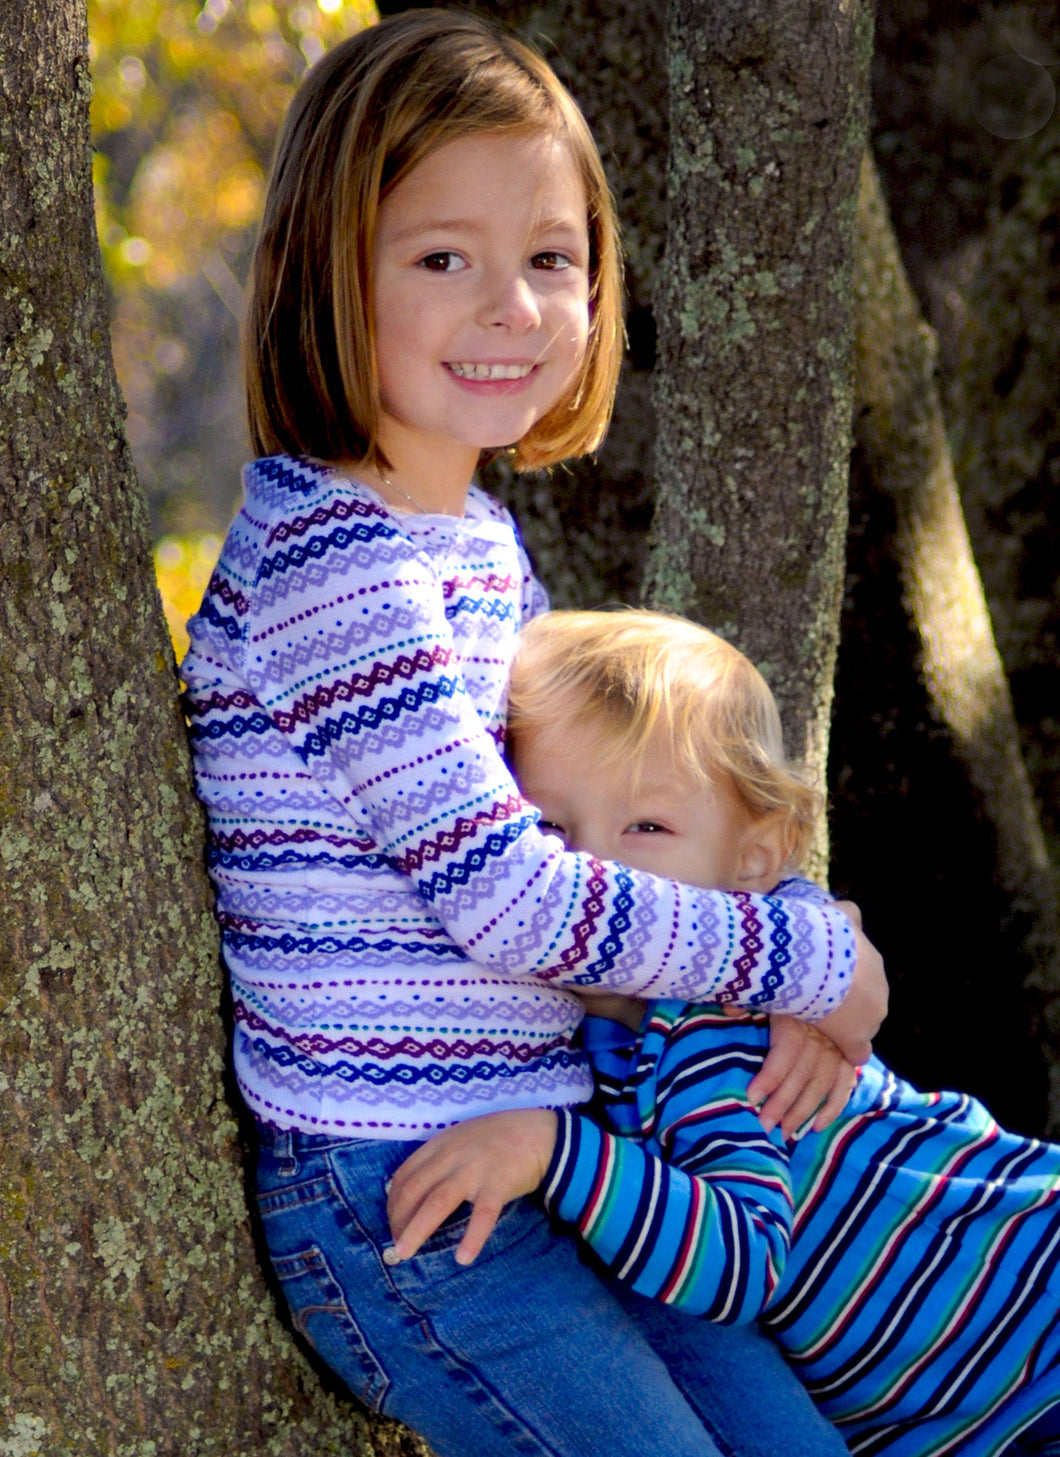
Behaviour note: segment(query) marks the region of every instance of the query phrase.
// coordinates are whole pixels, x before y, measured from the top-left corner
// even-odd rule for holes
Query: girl
[[[862,1070],[857,1091],[831,1128],[791,1142],[765,1137],[747,1090],[767,1043],[762,1018],[732,1022],[715,1007],[664,1000],[648,1004],[616,996],[595,1000],[581,1033],[598,1083],[593,1118],[571,1106],[546,1115],[508,1114],[460,1125],[422,1146],[393,1178],[391,1206],[400,1251],[413,1250],[424,1228],[417,1211],[422,1190],[456,1201],[463,1168],[486,1156],[495,1186],[510,1177],[514,1191],[543,1186],[545,1202],[629,1289],[690,1313],[679,1359],[691,1361],[708,1322],[762,1321],[854,1452],[892,1457],[1019,1457],[1060,1453],[1060,1147],[1006,1134],[976,1101],[956,1093],[920,1094],[874,1059]],[[815,886],[790,879],[811,842],[820,800],[785,763],[777,707],[749,660],[705,629],[654,613],[551,613],[527,626],[512,673],[509,727],[512,758],[523,790],[567,844],[698,884],[821,896]]]
[[[259,459],[245,471],[245,499],[191,632],[185,674],[198,787],[210,815],[210,856],[234,1001],[234,1057],[241,1090],[261,1129],[258,1198],[267,1241],[297,1327],[363,1400],[424,1432],[439,1453],[639,1454],[645,1421],[667,1453],[714,1453],[703,1423],[713,1398],[698,1377],[682,1395],[637,1327],[528,1202],[511,1206],[472,1273],[453,1264],[460,1229],[449,1225],[413,1259],[395,1266],[385,1211],[385,1183],[413,1146],[441,1127],[487,1111],[573,1105],[591,1096],[591,1074],[570,1038],[582,1014],[575,987],[720,997],[817,1018],[852,1061],[865,1056],[886,1000],[878,956],[835,909],[708,894],[559,850],[520,797],[500,757],[506,676],[517,627],[544,604],[505,512],[469,482],[481,454],[513,444],[517,467],[541,466],[596,446],[607,423],[620,358],[619,261],[610,201],[596,149],[574,104],[540,57],[470,15],[412,11],[340,45],[306,76],[282,132],[251,284],[247,354],[249,416]],[[787,1450],[827,1450],[828,1437],[764,1355],[724,1346],[775,1383]],[[770,1449],[740,1428],[745,1452]]]

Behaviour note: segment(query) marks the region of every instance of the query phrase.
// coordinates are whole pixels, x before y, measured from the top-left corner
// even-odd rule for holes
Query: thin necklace
[[[379,470],[380,479],[389,491],[395,492],[404,498],[421,514],[437,514],[428,510],[409,493],[396,483],[388,476]]]
[[[419,501],[403,488],[396,483],[382,471],[378,471],[379,477],[388,490],[395,492],[406,500],[421,514],[427,515],[434,514],[457,514],[455,513],[441,512],[424,507]]]

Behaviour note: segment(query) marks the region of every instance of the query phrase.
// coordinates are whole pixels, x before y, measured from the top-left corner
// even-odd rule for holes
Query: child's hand
[[[473,1205],[469,1223],[454,1256],[458,1264],[469,1265],[479,1254],[506,1203],[534,1190],[541,1184],[551,1160],[559,1124],[554,1110],[528,1109],[486,1115],[446,1128],[415,1150],[397,1169],[388,1188],[387,1214],[396,1243],[383,1257],[392,1265],[411,1257],[444,1220],[465,1201]]]
[[[872,1052],[872,1040],[886,1016],[888,1000],[888,989],[882,958],[861,931],[861,917],[857,906],[850,902],[835,902],[837,908],[843,911],[853,923],[856,947],[856,962],[851,986],[837,1010],[816,1021],[814,1025],[835,1043],[850,1064],[859,1065],[868,1060]]]
[[[843,1110],[857,1079],[856,1070],[843,1056],[836,1045],[814,1025],[785,1015],[777,1014],[770,1017],[770,1048],[762,1067],[749,1085],[748,1094],[755,1104],[761,1103],[759,1117],[767,1132],[779,1125],[786,1139],[791,1138],[812,1118],[814,1131],[823,1131]]]

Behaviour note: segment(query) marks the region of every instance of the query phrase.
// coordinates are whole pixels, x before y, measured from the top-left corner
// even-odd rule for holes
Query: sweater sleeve
[[[431,558],[374,506],[362,504],[356,517],[347,498],[339,525],[324,506],[262,524],[254,561],[238,563],[246,589],[227,584],[221,569],[207,599],[225,621],[212,631],[228,634],[248,696],[190,694],[194,735],[279,733],[290,750],[345,814],[360,848],[372,848],[412,882],[453,941],[474,961],[506,976],[525,976],[569,986],[604,985],[635,995],[662,995],[756,1004],[806,1017],[822,1017],[842,1001],[854,967],[853,935],[844,915],[825,906],[692,889],[564,850],[557,838],[540,833],[537,812],[522,799],[467,690],[446,611],[446,595]]]
[[[543,1188],[546,1205],[553,1215],[576,1229],[613,1276],[641,1293],[723,1324],[749,1323],[763,1311],[780,1282],[789,1248],[792,1217],[792,1192],[785,1148],[766,1135],[746,1095],[747,1084],[761,1060],[740,1032],[720,1028],[715,1014],[713,1038],[685,1037],[662,1058],[654,1084],[670,1089],[651,1145],[666,1148],[665,1159],[637,1140],[608,1131],[574,1108],[559,1109],[559,1137]]]

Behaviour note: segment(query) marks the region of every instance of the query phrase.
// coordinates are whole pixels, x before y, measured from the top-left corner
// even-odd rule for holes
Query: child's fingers
[[[842,1059],[831,1092],[818,1111],[813,1123],[814,1132],[824,1132],[843,1111],[857,1082],[858,1074],[856,1069]]]
[[[416,1149],[395,1171],[387,1187],[387,1212],[392,1235],[405,1249],[411,1225],[416,1222],[410,1238],[416,1238],[416,1248],[468,1197],[472,1181],[468,1170],[458,1164],[454,1166],[448,1150],[438,1136]],[[413,1251],[409,1250],[401,1256],[408,1257]]]
[[[793,1137],[814,1119],[814,1126],[826,1127],[844,1106],[853,1082],[853,1070],[833,1043],[812,1025],[775,1014],[770,1020],[770,1052],[761,1070],[749,1087],[750,1097],[759,1106],[759,1116],[767,1132],[779,1126],[787,1139]]]
[[[419,1198],[404,1191],[398,1198],[388,1197],[388,1214],[392,1233],[396,1236],[394,1245],[384,1253],[384,1261],[395,1264],[412,1257],[420,1247],[465,1200],[465,1195],[459,1187],[445,1180]]]
[[[807,1035],[807,1027],[787,1015],[778,1014],[770,1017],[770,1045],[762,1066],[749,1085],[748,1092],[750,1098],[756,1105],[767,1101],[775,1096],[792,1074],[804,1049]]]
[[[455,1261],[462,1266],[470,1265],[481,1251],[493,1229],[504,1207],[504,1204],[495,1201],[479,1200],[473,1205],[467,1228],[455,1253]]]
[[[848,1062],[857,1066],[867,1061],[872,1053],[871,1039],[875,1036],[887,1012],[888,990],[882,957],[854,924],[856,959],[851,986],[837,1009],[819,1020],[815,1025],[835,1042]]]
[[[830,1090],[831,1079],[820,1071],[811,1071],[801,1064],[790,1080],[781,1086],[759,1111],[759,1117],[768,1132],[778,1125],[786,1138],[792,1138],[804,1124],[815,1115]]]
[[[548,1166],[557,1133],[557,1116],[553,1110],[526,1109],[488,1115],[446,1128],[415,1150],[396,1170],[388,1189],[387,1212],[395,1244],[384,1256],[388,1263],[397,1263],[412,1256],[422,1244],[463,1202],[472,1205],[471,1220],[458,1249],[458,1263],[469,1264],[479,1253],[505,1204],[537,1188]]]

